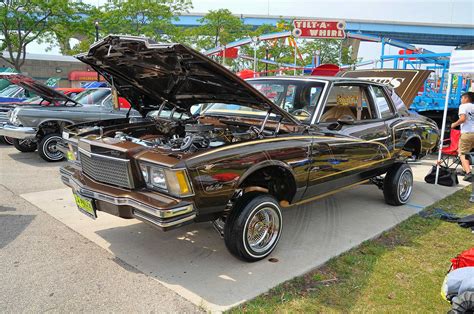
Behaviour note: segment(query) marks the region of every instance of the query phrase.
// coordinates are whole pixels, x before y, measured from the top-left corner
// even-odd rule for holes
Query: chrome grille
[[[80,160],[83,172],[96,181],[113,185],[122,187],[133,188],[134,186],[132,177],[130,171],[130,161],[128,160],[94,154],[88,155],[80,151]]]

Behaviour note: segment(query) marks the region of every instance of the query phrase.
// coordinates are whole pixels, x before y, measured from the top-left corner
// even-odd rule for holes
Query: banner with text
[[[293,23],[294,28],[293,31],[293,36],[301,38],[313,38],[336,39],[344,39],[346,36],[345,31],[346,23],[343,21],[332,21],[310,20],[294,20]]]

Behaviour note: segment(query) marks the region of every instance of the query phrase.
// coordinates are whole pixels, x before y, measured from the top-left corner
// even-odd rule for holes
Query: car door
[[[311,154],[311,166],[309,170],[307,196],[310,197],[321,193],[325,193],[333,189],[359,182],[370,174],[370,170],[378,166],[390,157],[390,153],[386,145],[390,140],[390,134],[386,124],[380,117],[376,108],[369,85],[364,84],[335,84],[331,87],[325,102],[319,108],[315,122],[318,129],[313,130],[313,144]]]
[[[388,129],[390,130],[390,141],[386,144],[394,154],[398,154],[403,148],[408,139],[415,136],[415,130],[419,128],[416,122],[415,122],[410,119],[404,119],[398,114],[391,97],[384,86],[372,85],[371,88],[372,94],[376,104],[379,114],[386,124]]]

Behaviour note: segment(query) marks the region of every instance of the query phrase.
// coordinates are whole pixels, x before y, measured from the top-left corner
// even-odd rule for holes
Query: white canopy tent
[[[459,75],[463,74],[467,74],[474,75],[474,50],[453,50],[450,59],[450,63],[447,92],[444,109],[442,124],[440,144],[439,143],[438,161],[441,160],[441,151],[443,146],[445,129],[446,129],[446,121],[447,117],[448,105],[450,97],[450,93],[452,88],[452,76],[456,74]],[[436,172],[435,185],[438,181],[439,170],[439,166],[438,164]]]

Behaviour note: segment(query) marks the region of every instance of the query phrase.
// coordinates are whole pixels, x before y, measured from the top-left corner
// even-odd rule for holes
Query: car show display
[[[474,309],[474,30],[472,1],[354,1],[305,1],[217,2],[186,0],[131,1],[28,0],[0,2],[0,260],[3,267],[0,312],[155,312],[159,313],[222,312],[414,312],[472,313]]]
[[[269,255],[277,245],[283,230],[281,209],[314,200],[361,183],[372,183],[382,189],[387,204],[402,205],[408,201],[413,189],[413,176],[410,166],[405,162],[407,158],[420,158],[435,148],[439,138],[439,129],[432,120],[395,107],[392,89],[383,84],[354,78],[286,77],[269,77],[244,81],[216,62],[181,44],[160,44],[143,37],[109,35],[77,57],[99,73],[141,114],[143,118],[128,118],[85,123],[64,127],[63,137],[71,162],[61,168],[61,179],[72,189],[78,208],[94,219],[101,211],[124,218],[136,218],[164,230],[172,229],[194,222],[211,221],[222,236],[229,251],[235,256],[246,261],[257,261]],[[200,106],[199,114],[193,116],[191,109]]]

